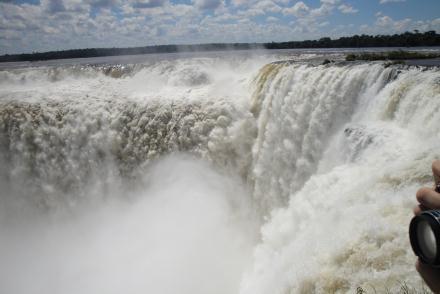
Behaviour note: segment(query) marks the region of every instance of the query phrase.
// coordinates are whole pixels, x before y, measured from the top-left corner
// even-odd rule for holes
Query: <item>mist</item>
[[[312,53],[294,57],[299,61],[271,62],[278,57],[230,55],[192,58],[160,59],[117,66],[95,64],[82,66],[59,65],[5,70],[0,74],[0,287],[0,293],[221,293],[260,294],[273,293],[356,293],[356,288],[399,291],[402,282],[418,290],[422,282],[414,267],[415,257],[410,247],[407,232],[418,187],[432,184],[431,161],[439,158],[440,74],[438,69],[374,63],[340,63],[319,65],[313,61],[326,56]],[[292,58],[287,52],[280,60]]]
[[[251,261],[253,247],[257,241],[258,224],[251,208],[249,195],[239,179],[215,170],[210,164],[185,155],[176,154],[157,161],[148,168],[142,181],[142,187],[119,195],[108,195],[100,206],[82,204],[70,212],[46,213],[23,209],[15,211],[15,217],[0,224],[0,258],[2,262],[0,269],[0,283],[3,293],[199,293],[238,293],[242,273]]]

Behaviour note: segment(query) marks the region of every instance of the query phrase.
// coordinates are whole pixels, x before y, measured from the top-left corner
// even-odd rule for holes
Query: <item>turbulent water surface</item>
[[[419,186],[431,183],[430,162],[440,156],[440,72],[438,68],[388,66],[381,63],[335,63],[320,65],[323,57],[340,58],[336,51],[324,55],[306,53],[299,55],[235,55],[181,56],[127,60],[122,65],[109,62],[25,65],[4,67],[0,74],[0,293],[325,293],[354,293],[358,287],[380,291],[399,289],[402,283],[421,289],[422,283],[414,269],[414,257],[406,234],[415,192]]]

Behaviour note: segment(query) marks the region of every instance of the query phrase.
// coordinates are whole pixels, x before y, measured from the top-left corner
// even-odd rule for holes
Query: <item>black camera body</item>
[[[420,214],[414,217],[410,223],[409,232],[411,245],[413,250],[423,263],[440,268],[440,210],[430,210],[428,211],[424,211]]]

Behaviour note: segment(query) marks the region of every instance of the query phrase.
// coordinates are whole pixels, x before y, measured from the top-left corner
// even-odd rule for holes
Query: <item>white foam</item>
[[[0,257],[3,262],[0,268],[0,289],[6,293],[119,293],[237,293],[242,272],[252,259],[251,250],[256,241],[257,224],[251,208],[250,197],[239,179],[234,179],[218,173],[209,165],[191,157],[178,155],[169,157],[154,164],[147,172],[143,188],[136,191],[118,189],[116,185],[110,185],[110,192],[117,198],[95,206],[84,207],[71,215],[43,216],[22,215],[9,218],[9,224],[1,223],[0,230],[2,241],[0,245]]]
[[[0,267],[0,271],[24,279],[19,283],[11,277],[4,286],[27,293],[31,284],[46,294],[50,290],[95,293],[99,291],[177,293],[305,293],[354,292],[358,287],[396,290],[402,281],[419,288],[421,282],[413,267],[414,259],[408,241],[407,230],[416,189],[431,182],[430,162],[440,156],[440,90],[438,69],[387,68],[377,63],[316,66],[294,63],[265,64],[265,59],[192,58],[133,66],[130,70],[85,68],[85,72],[64,68],[52,79],[47,68],[24,69],[2,72],[0,96],[0,178],[2,186],[0,201],[2,230],[8,238],[0,254],[10,258],[11,268]],[[152,174],[146,173],[156,161],[168,153],[186,151],[205,161],[191,164],[187,158],[159,161]],[[255,218],[267,221],[261,229],[261,242],[253,249],[257,220],[245,221],[255,207],[260,214]],[[115,240],[113,228],[127,234]],[[36,243],[36,255],[27,249],[30,242]],[[43,212],[56,220],[37,220]],[[53,277],[58,271],[61,277],[53,288]],[[186,228],[177,231],[175,222]],[[145,280],[150,274],[157,282]],[[107,246],[112,242],[119,251]],[[18,215],[24,221],[15,224]],[[193,284],[201,280],[207,284]]]
[[[438,135],[440,101],[439,70],[422,71],[417,69],[404,70],[394,81],[387,82],[388,71],[379,66],[364,65],[352,68],[316,69],[298,68],[281,71],[265,88],[273,87],[271,106],[263,109],[272,113],[266,125],[276,124],[265,135],[257,156],[269,158],[260,168],[267,176],[256,179],[263,181],[263,197],[287,197],[288,207],[273,210],[270,219],[262,229],[262,242],[255,250],[254,267],[243,281],[241,293],[354,293],[359,286],[367,290],[383,292],[387,289],[397,292],[403,283],[421,289],[422,283],[413,266],[415,258],[410,248],[407,229],[411,216],[411,208],[415,203],[415,192],[423,184],[431,185],[430,162],[440,156],[440,141]],[[298,170],[312,176],[304,181],[295,181]],[[301,139],[300,144],[281,144],[286,138]],[[287,82],[288,91],[278,79],[284,81],[291,75],[293,82]],[[299,168],[295,165],[302,157],[307,164]],[[335,124],[339,119],[342,124]]]

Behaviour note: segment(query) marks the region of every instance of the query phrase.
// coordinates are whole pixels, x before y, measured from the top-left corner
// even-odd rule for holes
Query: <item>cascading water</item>
[[[440,119],[440,72],[436,69],[429,70],[414,68],[398,70],[371,64],[353,66],[327,67],[288,66],[276,72],[258,98],[262,113],[267,112],[258,125],[261,141],[257,139],[254,154],[255,195],[270,203],[289,202],[286,207],[272,210],[270,219],[262,228],[262,241],[255,249],[254,266],[243,279],[241,293],[354,293],[358,287],[375,292],[396,291],[404,282],[422,290],[420,279],[413,269],[414,257],[410,249],[407,233],[415,192],[422,184],[431,185],[430,163],[440,156],[440,136],[438,130]]]
[[[366,95],[374,95],[378,88],[383,87],[391,73],[391,69],[385,71],[381,65],[366,65],[338,67],[317,67],[305,65],[297,66],[282,63],[268,65],[262,71],[257,82],[258,86],[254,98],[252,108],[256,116],[258,124],[258,136],[253,149],[253,175],[255,179],[255,195],[259,203],[270,209],[286,204],[291,194],[301,187],[310,176],[315,173],[323,152],[328,146],[328,141],[350,118],[359,101]]]
[[[253,246],[257,243],[259,221],[254,211],[249,190],[243,181],[251,162],[250,150],[255,134],[255,124],[252,114],[247,110],[248,72],[256,72],[265,61],[251,60],[240,64],[214,59],[197,59],[158,62],[148,65],[125,67],[102,67],[96,66],[3,70],[0,97],[0,257],[3,261],[0,267],[0,293],[7,293],[207,293],[238,293],[242,272],[251,262]]]
[[[68,66],[12,69],[0,71],[0,225],[0,257],[6,261],[0,268],[0,291],[8,293],[97,293],[311,293],[355,292],[358,286],[380,290],[399,288],[402,281],[417,288],[422,285],[413,267],[414,259],[406,236],[416,188],[430,182],[430,161],[440,157],[440,74],[439,69],[386,67],[378,63],[317,65],[289,62],[270,63],[270,58],[255,57],[242,59],[214,58],[175,59],[130,66]]]

